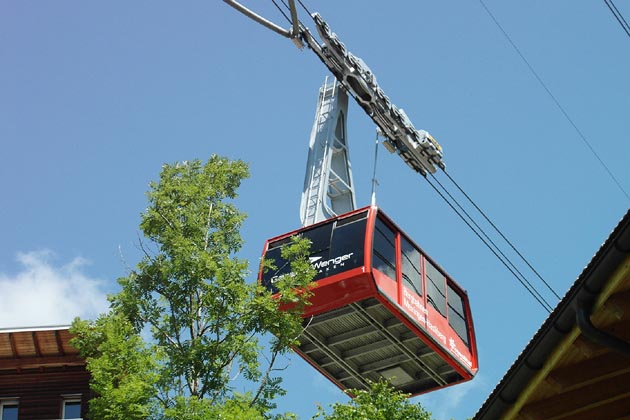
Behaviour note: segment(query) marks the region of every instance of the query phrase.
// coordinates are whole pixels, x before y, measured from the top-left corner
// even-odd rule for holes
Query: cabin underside
[[[369,298],[311,317],[304,318],[305,329],[300,338],[300,345],[298,349],[302,356],[337,383],[342,388],[368,389],[370,381],[375,382],[384,377],[397,389],[413,395],[444,387],[465,379],[458,372],[399,319],[391,313],[389,309],[375,298]]]

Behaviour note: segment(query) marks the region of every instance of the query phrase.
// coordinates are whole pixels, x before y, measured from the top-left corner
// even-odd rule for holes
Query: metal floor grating
[[[346,388],[367,389],[369,380],[374,382],[385,376],[396,388],[408,393],[416,394],[463,380],[461,376],[420,338],[374,297],[303,320],[305,329],[301,336],[299,350],[305,358]]]

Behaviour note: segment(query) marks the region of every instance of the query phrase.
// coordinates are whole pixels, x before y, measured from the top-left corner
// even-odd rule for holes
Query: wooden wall
[[[11,398],[18,397],[19,407],[18,416],[20,420],[38,420],[61,419],[63,395],[70,394],[81,394],[82,408],[82,417],[85,418],[87,411],[87,404],[92,394],[89,388],[89,375],[84,366],[70,366],[72,367],[49,368],[15,371],[0,371],[0,398]]]

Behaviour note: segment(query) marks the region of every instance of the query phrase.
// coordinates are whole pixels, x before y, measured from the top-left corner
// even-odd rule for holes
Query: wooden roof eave
[[[472,420],[493,420],[500,418],[518,402],[521,395],[528,389],[534,389],[528,385],[546,365],[548,359],[553,363],[550,357],[555,357],[557,363],[562,342],[572,342],[570,339],[576,327],[576,308],[579,301],[596,298],[600,294],[619,266],[626,262],[630,253],[630,211],[628,211],[574,283],[567,293],[534,336],[474,416]]]

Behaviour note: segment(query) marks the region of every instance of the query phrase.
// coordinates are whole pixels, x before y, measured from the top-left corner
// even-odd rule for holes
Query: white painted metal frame
[[[300,212],[302,225],[307,226],[355,209],[354,185],[352,176],[347,138],[346,120],[348,104],[348,96],[335,79],[330,84],[327,77],[320,90],[315,119],[310,139],[308,156]]]

